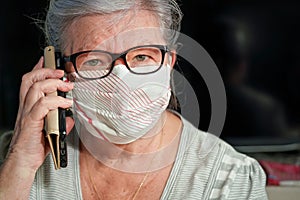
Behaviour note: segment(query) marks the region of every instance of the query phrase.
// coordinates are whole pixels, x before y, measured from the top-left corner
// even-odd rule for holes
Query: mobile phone
[[[55,169],[58,169],[67,167],[68,161],[67,154],[66,131],[66,110],[62,108],[59,108],[54,110],[49,111],[45,119],[45,124],[46,136],[48,139],[54,164]],[[60,52],[55,52],[55,48],[52,46],[48,46],[44,48],[44,68],[60,69],[64,70],[64,65],[62,57]],[[66,97],[65,92],[60,91],[56,91],[52,93],[46,95],[53,96],[59,96]]]

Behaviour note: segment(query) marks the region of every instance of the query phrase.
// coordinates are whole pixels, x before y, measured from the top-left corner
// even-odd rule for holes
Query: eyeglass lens
[[[163,57],[161,49],[157,47],[153,47],[139,47],[132,49],[126,53],[125,60],[127,65],[131,71],[138,74],[149,73],[156,71],[160,66],[162,62]],[[79,75],[86,78],[95,78],[105,76],[109,73],[112,66],[114,60],[111,54],[99,51],[92,51],[86,53],[80,54],[76,59],[76,65]]]

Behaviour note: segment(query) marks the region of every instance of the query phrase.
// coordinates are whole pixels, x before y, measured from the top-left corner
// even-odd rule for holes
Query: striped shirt
[[[228,200],[263,200],[267,199],[266,188],[266,177],[264,171],[256,160],[246,155],[239,153],[232,147],[222,140],[215,136],[197,129],[182,117],[183,127],[176,159],[168,180],[161,197],[161,200],[188,200],[186,199],[205,200],[225,199]],[[74,133],[69,138],[68,155],[69,163],[67,168],[63,168],[55,171],[51,156],[47,157],[44,163],[37,172],[30,194],[30,199],[51,200],[49,199],[64,200],[81,200],[82,196],[80,184],[79,153],[79,138]]]

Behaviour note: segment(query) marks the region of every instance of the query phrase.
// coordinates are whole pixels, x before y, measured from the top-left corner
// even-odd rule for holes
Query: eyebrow
[[[73,54],[77,52],[84,51],[96,50],[100,50],[112,52],[117,54],[120,53],[124,52],[133,47],[145,45],[153,45],[151,44],[160,45],[167,45],[165,44],[167,43],[162,40],[157,41],[159,42],[154,42],[154,40],[152,40],[152,41],[147,38],[142,38],[144,39],[132,42],[130,46],[126,45],[119,45],[123,47],[120,51],[111,51],[111,49],[117,49],[115,48],[117,45],[113,45],[114,47],[114,48],[108,48],[102,49],[96,48],[90,49],[92,48],[86,49],[85,49],[82,47],[78,48],[76,52],[74,52],[74,49],[72,44],[71,46],[71,54]],[[107,45],[103,46],[106,47],[107,47]],[[100,46],[102,45],[97,45]],[[112,46],[111,44],[110,46]],[[124,48],[125,47],[127,48]]]

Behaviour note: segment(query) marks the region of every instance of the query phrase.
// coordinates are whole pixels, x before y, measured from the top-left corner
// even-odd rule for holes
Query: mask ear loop
[[[168,59],[169,63],[168,63],[171,67],[172,61],[173,60],[172,57],[171,53],[168,53]]]
[[[178,100],[176,96],[175,88],[174,71],[174,66],[179,64],[177,62],[177,60],[173,67],[170,73],[170,79],[171,95],[170,100],[167,109],[173,110],[179,113],[181,112],[180,107],[179,101]],[[172,54],[174,53],[170,52],[167,52],[168,56],[168,63],[170,67],[172,64],[173,59]]]
[[[173,53],[171,51],[167,51],[169,52],[166,52],[168,57],[167,56],[168,59],[166,64],[172,67],[173,67],[172,64],[173,59],[172,56]]]

